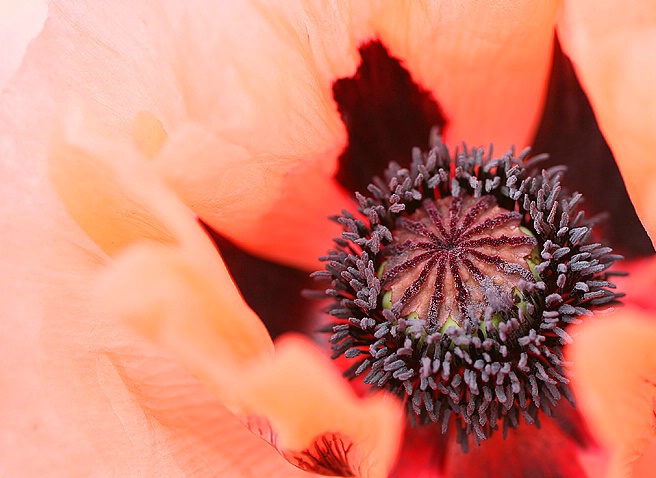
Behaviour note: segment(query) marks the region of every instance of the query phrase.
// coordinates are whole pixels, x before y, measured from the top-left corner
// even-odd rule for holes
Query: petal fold
[[[624,4],[607,0],[600,1],[568,0],[563,3],[563,9],[558,26],[558,34],[564,49],[573,62],[578,77],[590,101],[600,128],[614,155],[636,210],[653,242],[656,236],[656,162],[654,155],[656,148],[656,98],[653,86],[656,82],[656,61],[653,54],[653,47],[656,42],[656,9],[651,1],[638,1]]]
[[[270,441],[289,461],[306,470],[329,474],[383,477],[391,467],[400,434],[400,407],[395,400],[379,396],[359,400],[323,354],[300,339],[289,339],[281,343],[274,356],[273,344],[262,322],[244,303],[222,262],[198,223],[151,169],[149,160],[137,151],[137,147],[96,132],[84,115],[75,115],[55,137],[51,160],[51,175],[71,214],[82,227],[115,261],[103,276],[98,295],[97,310],[108,318],[117,317],[134,325],[156,343],[169,349],[234,413],[252,429]]]
[[[359,399],[340,375],[335,367],[317,347],[301,336],[289,335],[276,341],[276,359],[266,367],[254,370],[244,383],[244,401],[255,414],[263,413],[277,433],[276,447],[293,463],[310,471],[316,470],[315,460],[320,459],[322,472],[331,475],[352,475],[366,477],[386,477],[395,459],[399,439],[401,435],[402,411],[395,398],[379,394]]]
[[[271,360],[273,355],[273,344],[264,326],[256,315],[240,300],[228,275],[221,281],[218,276],[198,267],[188,252],[162,247],[136,246],[120,256],[115,266],[107,271],[100,287],[100,298],[101,310],[110,310],[109,315],[123,318],[136,327],[146,336],[157,342],[175,344],[174,348],[181,347],[180,354],[221,364],[209,372],[211,376],[198,375],[208,381],[229,384],[230,380],[240,369]],[[231,388],[216,390],[222,400],[231,401]]]
[[[301,337],[288,337],[276,343],[275,357],[256,346],[257,338],[253,339],[241,325],[243,318],[233,316],[222,301],[221,290],[205,277],[201,270],[189,270],[189,264],[167,251],[150,248],[133,248],[105,278],[102,296],[107,298],[104,305],[112,316],[120,317],[137,326],[156,342],[166,347],[255,433],[269,441],[292,463],[307,471],[343,476],[385,477],[392,466],[401,433],[401,409],[396,400],[382,396],[359,399],[343,380],[333,365],[320,350]],[[135,284],[141,284],[136,292]]]
[[[173,30],[180,46],[173,63],[187,111],[187,119],[169,130],[170,142],[157,160],[161,172],[172,187],[206,223],[245,249],[264,257],[311,269],[316,267],[318,256],[324,253],[339,228],[326,219],[351,203],[334,179],[338,158],[346,143],[346,133],[332,96],[331,86],[335,79],[352,74],[357,66],[357,49],[349,30],[350,15],[348,1],[289,2],[218,2],[198,8],[184,10],[183,21]]]
[[[185,314],[175,306],[184,302],[175,292],[199,298],[197,306],[202,314],[208,315],[208,303],[220,302],[227,321],[217,333],[208,332],[205,337],[208,341],[225,339],[224,346],[244,361],[249,353],[255,356],[272,352],[272,342],[262,322],[244,302],[217,251],[195,218],[152,170],[147,160],[130,144],[97,131],[93,126],[93,121],[77,110],[54,135],[50,158],[50,171],[53,182],[71,215],[90,237],[108,254],[119,257],[141,246],[144,252],[135,259],[123,261],[131,271],[123,274],[119,266],[114,269],[120,280],[116,279],[116,290],[106,296],[112,298],[108,307],[114,303],[114,293],[134,307],[147,308],[154,306],[148,300],[155,300],[159,311],[181,317]],[[232,331],[241,331],[241,335],[235,337]],[[150,248],[159,252],[149,254]],[[152,293],[145,293],[145,287]]]

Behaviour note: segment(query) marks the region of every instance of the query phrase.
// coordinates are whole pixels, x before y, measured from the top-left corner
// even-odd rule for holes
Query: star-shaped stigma
[[[521,213],[500,208],[493,196],[484,196],[478,199],[448,196],[440,199],[424,199],[421,207],[408,216],[402,215],[397,219],[394,239],[383,251],[386,261],[381,279],[381,287],[392,292],[388,303],[396,313],[405,316],[416,313],[420,319],[427,319],[430,324],[442,326],[452,321],[461,326],[466,318],[479,316],[490,305],[496,312],[504,308],[504,304],[512,305],[511,293],[521,280],[535,282],[535,278],[529,267],[527,259],[537,245],[537,239],[520,227]]]

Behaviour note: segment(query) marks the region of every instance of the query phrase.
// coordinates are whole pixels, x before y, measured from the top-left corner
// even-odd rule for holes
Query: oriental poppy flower
[[[187,7],[177,2],[52,2],[43,31],[29,49],[20,71],[8,84],[2,103],[3,151],[11,236],[6,252],[10,271],[3,351],[16,360],[4,362],[3,419],[3,472],[21,475],[85,475],[95,471],[131,475],[286,476],[303,475],[247,430],[228,410],[235,413],[295,464],[317,472],[382,476],[390,472],[401,433],[395,404],[380,396],[356,398],[317,351],[297,336],[273,344],[258,317],[245,305],[197,219],[252,254],[311,271],[337,231],[324,217],[351,205],[343,184],[358,185],[357,171],[366,171],[365,184],[400,150],[416,145],[414,132],[443,121],[446,142],[493,143],[498,150],[530,143],[546,92],[558,3],[506,2],[492,6],[477,3],[289,2],[282,6],[267,2],[199,2]],[[553,476],[574,476],[582,471],[578,454],[591,440],[568,408],[541,429],[520,427],[504,442],[498,434],[466,455],[431,426],[407,430],[395,476],[527,474],[554,463]],[[376,101],[401,93],[396,87],[381,88],[380,67],[393,58],[401,60],[400,84],[413,91],[402,104],[418,104],[421,126],[412,117],[386,127]],[[573,32],[568,48],[581,71],[590,71],[576,45],[579,18],[565,9],[563,32]],[[648,226],[649,203],[641,183],[629,187]],[[363,122],[381,130],[370,133],[382,147],[369,154]],[[115,318],[126,319],[154,341],[151,345],[124,328]],[[232,246],[217,238],[228,263]],[[355,84],[368,77],[375,80],[360,92]],[[358,104],[363,92],[381,93]]]

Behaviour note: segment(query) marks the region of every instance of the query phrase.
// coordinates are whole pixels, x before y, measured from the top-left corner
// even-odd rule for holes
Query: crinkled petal
[[[654,153],[656,149],[656,94],[653,89],[656,82],[656,61],[653,50],[656,39],[656,9],[652,2],[642,1],[623,3],[605,0],[601,1],[573,0],[564,2],[564,8],[558,28],[559,37],[566,52],[573,62],[576,72],[592,106],[600,128],[615,157],[636,210],[653,241],[656,235],[656,163]]]
[[[47,112],[55,104],[80,95],[93,113],[113,130],[131,136],[136,115],[145,116],[169,143],[162,158],[157,157],[158,147],[149,151],[164,177],[187,204],[207,223],[242,246],[267,257],[310,268],[316,267],[316,257],[323,252],[339,228],[325,219],[351,203],[333,178],[347,136],[331,94],[332,80],[355,72],[358,51],[350,35],[348,2],[231,2],[123,1],[82,3],[70,0],[52,0],[49,18],[42,33],[29,50],[22,78],[10,84],[10,90],[47,90],[42,107]],[[190,157],[186,148],[200,137],[202,141]]]
[[[70,214],[91,238],[108,254],[117,255],[135,245],[158,246],[177,251],[182,256],[180,269],[188,262],[206,270],[211,284],[211,290],[200,288],[196,294],[212,294],[214,299],[220,301],[225,312],[241,335],[231,336],[229,326],[219,333],[226,336],[226,347],[243,347],[243,352],[230,351],[244,361],[248,354],[266,356],[267,352],[272,352],[272,342],[263,324],[242,299],[218,253],[196,219],[153,172],[145,158],[139,154],[134,146],[94,131],[91,120],[81,112],[76,112],[54,136],[50,156],[50,171],[53,182]],[[155,286],[159,279],[164,281],[164,275],[160,276],[158,264],[145,262],[142,266],[144,274],[150,273],[154,276],[146,282]],[[140,281],[129,281],[130,276],[126,276],[126,293],[133,293],[129,300],[136,303],[141,297]],[[175,288],[167,287],[163,281],[157,290],[177,300]]]
[[[239,342],[242,335],[238,318],[233,317],[221,301],[221,289],[175,250],[150,248],[135,248],[124,256],[108,275],[103,288],[104,306],[110,315],[123,318],[134,324],[155,341],[167,347],[237,415],[255,432],[273,444],[291,462],[304,469],[331,475],[384,477],[392,464],[400,433],[400,407],[395,400],[380,396],[363,399],[357,398],[324,354],[302,338],[287,338],[276,344],[276,357],[272,360],[263,360],[254,349],[248,355],[248,344]],[[135,293],[135,284],[142,284]]]
[[[53,87],[50,102],[75,94],[92,102],[94,115],[128,135],[136,114],[152,115],[167,138],[160,158],[155,148],[150,153],[167,181],[204,221],[243,247],[267,257],[311,269],[338,228],[324,218],[352,205],[334,180],[338,157],[346,144],[346,133],[332,96],[332,82],[356,72],[358,44],[380,37],[423,86],[435,94],[449,118],[448,139],[479,145],[494,141],[500,149],[527,143],[541,107],[551,52],[554,2],[496,5],[425,3],[386,3],[312,1],[308,2],[112,2],[84,5],[68,0],[53,1],[51,19],[31,52],[31,71],[49,79]],[[198,141],[192,158],[185,154],[190,143]]]
[[[99,299],[98,312],[107,311],[108,317],[121,317],[136,325],[147,336],[173,350],[185,365],[208,385],[227,406],[254,429],[253,420],[271,430],[262,434],[277,447],[288,460],[302,468],[329,474],[356,473],[363,476],[383,476],[391,465],[399,434],[398,405],[381,397],[359,401],[320,352],[295,341],[281,347],[273,361],[271,340],[263,325],[241,300],[221,261],[197,222],[151,170],[146,158],[139,156],[135,147],[94,133],[87,119],[74,118],[55,139],[51,159],[51,175],[71,214],[97,243],[117,259],[109,269]]]
[[[586,418],[592,431],[612,453],[611,459],[610,476],[615,477],[631,476],[631,469],[647,449],[649,454],[644,460],[653,459],[650,444],[655,438],[654,405],[656,397],[656,322],[653,316],[637,308],[628,306],[602,318],[588,322],[577,329],[576,341],[568,348],[567,357],[573,364],[573,383],[581,411]]]
[[[253,434],[196,379],[186,372],[181,373],[179,366],[171,364],[165,356],[135,356],[119,352],[107,355],[109,360],[125,385],[126,392],[138,398],[141,410],[155,424],[160,424],[169,437],[177,435],[194,437],[195,441],[189,445],[179,440],[171,440],[174,446],[174,455],[180,464],[178,473],[182,472],[186,476],[269,477],[286,478],[299,477],[312,478],[313,474],[305,473],[290,464],[265,442]],[[154,475],[160,468],[164,476],[181,476],[161,465],[148,464],[153,468],[147,471]],[[125,474],[132,476],[135,472],[127,470]]]
[[[486,146],[492,142],[498,152],[506,152],[511,145],[522,148],[530,143],[541,114],[549,75],[553,45],[555,19],[558,1],[506,1],[492,3],[478,0],[468,0],[463,2],[371,0],[367,2],[355,2],[354,7],[358,38],[379,37],[393,55],[399,58],[417,82],[433,94],[445,113],[447,122],[445,136],[448,142],[458,146],[462,140],[473,146]]]
[[[247,430],[198,379],[164,352],[103,315],[92,295],[96,277],[110,259],[92,242],[68,214],[50,183],[42,149],[45,143],[37,137],[48,130],[40,115],[28,110],[11,111],[12,102],[3,97],[0,112],[0,220],[3,232],[0,236],[0,282],[2,286],[0,306],[0,348],[4,356],[0,364],[0,422],[0,465],[2,476],[49,477],[71,476],[244,477],[258,478],[263,476],[281,478],[309,476],[285,461],[273,448]],[[182,229],[161,220],[174,232]]]
[[[357,64],[357,50],[349,31],[349,14],[347,2],[218,2],[210,7],[187,9],[185,21],[175,33],[180,42],[175,68],[191,120],[170,131],[170,142],[156,162],[171,185],[205,222],[243,247],[260,255],[306,268],[313,268],[339,228],[326,218],[352,204],[334,180],[338,158],[345,145],[346,133],[332,97],[331,86],[335,79],[352,74]]]

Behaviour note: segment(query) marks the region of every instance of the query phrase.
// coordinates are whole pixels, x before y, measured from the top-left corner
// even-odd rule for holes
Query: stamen
[[[372,196],[357,194],[359,215],[347,214],[334,218],[343,228],[342,237],[335,240],[335,248],[322,258],[326,268],[314,276],[331,282],[325,293],[333,302],[327,310],[335,320],[331,342],[335,358],[343,355],[354,363],[345,374],[351,379],[364,374],[364,383],[393,392],[403,399],[413,424],[441,422],[443,431],[453,425],[465,450],[470,436],[478,444],[502,425],[504,430],[517,427],[521,419],[528,424],[538,423],[540,409],[548,416],[562,396],[572,402],[561,348],[572,340],[567,331],[570,324],[577,323],[596,306],[612,302],[622,295],[615,293],[608,268],[621,257],[599,243],[591,242],[593,221],[580,210],[580,194],[567,195],[560,184],[563,168],[534,169],[544,156],[528,159],[528,149],[518,157],[511,153],[495,159],[480,150],[465,150],[454,158],[437,138],[434,148],[423,154],[415,148],[409,169],[391,163],[383,179],[375,178],[368,189]]]

